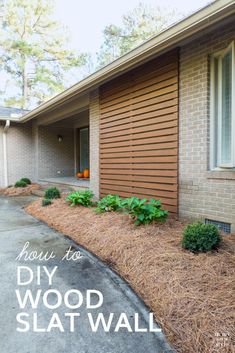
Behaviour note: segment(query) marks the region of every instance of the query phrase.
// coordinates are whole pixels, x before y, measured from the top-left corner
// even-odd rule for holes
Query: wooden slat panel
[[[129,107],[130,103],[130,99],[131,101],[132,109],[136,109],[139,107],[145,106],[147,105],[156,103],[174,98],[178,96],[177,87],[178,89],[178,85],[176,82],[176,84],[168,86],[159,90],[151,92],[145,94],[141,94],[140,96],[133,98],[133,96],[126,100],[117,104],[110,106],[106,108],[103,108],[101,112],[102,114],[109,113],[110,116],[115,115],[116,115],[116,112],[121,112],[125,111],[126,107]]]
[[[118,118],[114,116],[109,119],[102,120],[100,123],[100,127],[103,128],[110,127],[118,125],[123,125],[121,124],[132,122],[132,121],[136,122],[149,119],[152,118],[163,117],[168,115],[175,114],[177,115],[178,107],[173,106],[168,108],[159,110],[160,111],[154,111],[147,113],[139,115],[131,116],[131,111],[128,117],[120,118],[120,115]]]
[[[142,101],[143,102],[136,102],[130,103],[126,106],[112,110],[111,112],[106,112],[102,113],[103,118],[107,117],[114,116],[124,113],[129,110],[137,110],[136,114],[137,116],[139,112],[138,109],[142,109],[146,107],[153,106],[154,110],[156,110],[164,108],[173,105],[175,105],[176,101],[174,99],[178,97],[178,93],[176,91],[171,93],[161,95],[151,99]]]
[[[167,209],[173,213],[177,213],[178,197],[178,54],[176,50],[139,67],[117,78],[101,87],[100,94],[100,185],[101,195],[116,193],[123,197],[134,195],[141,197],[152,197],[159,198]]]
[[[151,84],[149,84],[146,88],[146,84],[139,85],[138,89],[137,91],[137,87],[133,92],[133,88],[129,88],[128,93],[122,92],[123,96],[115,95],[110,101],[105,104],[102,105],[101,109],[101,113],[113,110],[113,107],[116,107],[116,109],[122,106],[126,102],[131,99],[131,98],[136,100],[137,98],[141,99],[141,95],[142,96],[155,92],[156,95],[160,95],[165,93],[163,92],[172,89],[170,90],[175,90],[178,88],[174,86],[178,83],[178,81],[176,77],[175,78],[176,71],[172,71],[172,72],[167,74],[163,77],[158,77],[158,79],[152,80],[151,79]]]
[[[108,127],[106,125],[102,126],[102,124],[100,127],[101,133],[106,132],[112,132],[116,131],[123,130],[123,126],[124,127],[128,124],[132,124],[134,127],[152,125],[156,125],[162,122],[172,121],[173,120],[177,120],[177,114],[175,113],[171,113],[171,114],[160,116],[156,116],[158,117],[144,119],[144,116],[142,116],[142,119],[133,121],[133,119],[129,118],[129,121],[127,121],[118,125],[111,124],[114,126]]]
[[[106,189],[110,189],[117,193],[122,191],[129,192],[132,194],[140,193],[145,194],[152,197],[156,197],[161,198],[159,197],[167,198],[172,200],[172,204],[174,204],[174,200],[177,199],[177,192],[173,191],[169,191],[156,189],[152,188],[153,189],[147,188],[135,187],[131,187],[123,185],[122,186],[110,185],[107,184],[103,187]],[[101,193],[103,189],[101,183]]]
[[[151,131],[147,132],[142,132],[134,134],[131,135],[132,140],[137,140],[147,138],[162,136],[174,135],[177,134],[178,128],[176,127],[171,127],[173,128],[168,128],[160,130]],[[131,128],[129,131],[124,131],[122,136],[108,137],[101,137],[100,139],[102,143],[117,142],[126,141],[124,140],[130,141]],[[154,128],[156,127],[155,125]]]
[[[102,179],[101,183],[101,187],[104,187],[108,185],[114,185],[121,186],[124,184],[126,185],[124,186],[133,187],[139,187],[149,189],[163,190],[170,191],[177,191],[177,185],[172,183],[160,183],[154,182],[156,183],[137,181],[131,181],[133,180],[127,181],[125,179],[125,183],[121,180],[116,180]]]
[[[116,92],[120,94],[120,86],[123,90],[134,82],[135,86],[140,82],[144,82],[154,77],[160,76],[163,72],[167,72],[173,69],[178,69],[178,58],[177,60],[178,53],[170,55],[159,60],[154,59],[146,65],[144,64],[135,69],[128,73],[120,76],[108,83],[102,86],[101,94],[102,102],[106,97],[109,98],[112,93]],[[131,82],[126,79],[131,78],[132,80]]]
[[[178,120],[174,120],[165,122],[162,123],[160,122],[153,125],[153,124],[149,125],[143,124],[143,125],[139,127],[134,123],[130,126],[131,125],[127,125],[123,126],[123,129],[116,131],[112,132],[108,131],[109,132],[100,130],[102,131],[101,132],[100,134],[101,138],[109,137],[108,138],[119,136],[122,136],[130,133],[132,134],[136,134],[138,133],[151,131],[153,130],[153,126],[157,130],[155,131],[169,128],[174,127],[178,125]],[[129,131],[127,130],[132,129]]]
[[[171,135],[161,136],[163,135],[158,136],[145,138],[137,140],[132,140],[131,143],[132,146],[142,146],[148,143],[151,144],[151,143],[155,143],[157,144],[163,142],[177,141],[177,135],[173,133]],[[109,143],[106,139],[101,146],[101,150],[104,148],[112,148],[126,146],[130,146],[130,139],[128,140],[121,141],[119,140],[118,142],[112,141]]]

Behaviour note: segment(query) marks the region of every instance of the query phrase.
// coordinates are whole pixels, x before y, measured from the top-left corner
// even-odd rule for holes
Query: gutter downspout
[[[10,120],[7,120],[3,129],[3,156],[4,174],[4,186],[7,187],[8,185],[8,170],[7,153],[7,133],[9,129],[10,125]]]

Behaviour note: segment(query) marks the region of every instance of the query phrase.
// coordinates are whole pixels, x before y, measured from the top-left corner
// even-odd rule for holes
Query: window
[[[211,169],[220,168],[235,168],[235,56],[234,41],[224,50],[216,53],[211,56],[211,138]]]

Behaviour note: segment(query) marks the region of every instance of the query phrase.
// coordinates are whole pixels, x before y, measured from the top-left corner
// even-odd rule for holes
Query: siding
[[[178,165],[178,51],[175,50],[135,69],[102,86],[100,90],[100,190],[101,196],[110,193],[117,193],[121,196],[127,196],[135,195],[139,197],[150,197],[159,198],[167,209],[173,213],[177,213]]]

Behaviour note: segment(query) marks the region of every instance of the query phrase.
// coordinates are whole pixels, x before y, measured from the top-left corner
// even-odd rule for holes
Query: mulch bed
[[[182,249],[180,244],[183,224],[172,219],[164,224],[135,227],[127,215],[116,213],[96,214],[92,209],[81,207],[69,207],[64,199],[54,200],[52,206],[42,207],[40,199],[27,206],[27,212],[68,236],[94,253],[116,270],[132,287],[142,298],[154,314],[157,321],[161,326],[169,341],[177,352],[184,353],[231,353],[235,351],[232,342],[234,333],[235,313],[235,235],[225,235],[219,251],[196,255]]]
[[[24,187],[16,187],[12,186],[5,188],[0,189],[0,195],[11,196],[26,196],[31,195],[33,190],[37,190],[40,189],[40,185],[36,184],[31,184]]]

